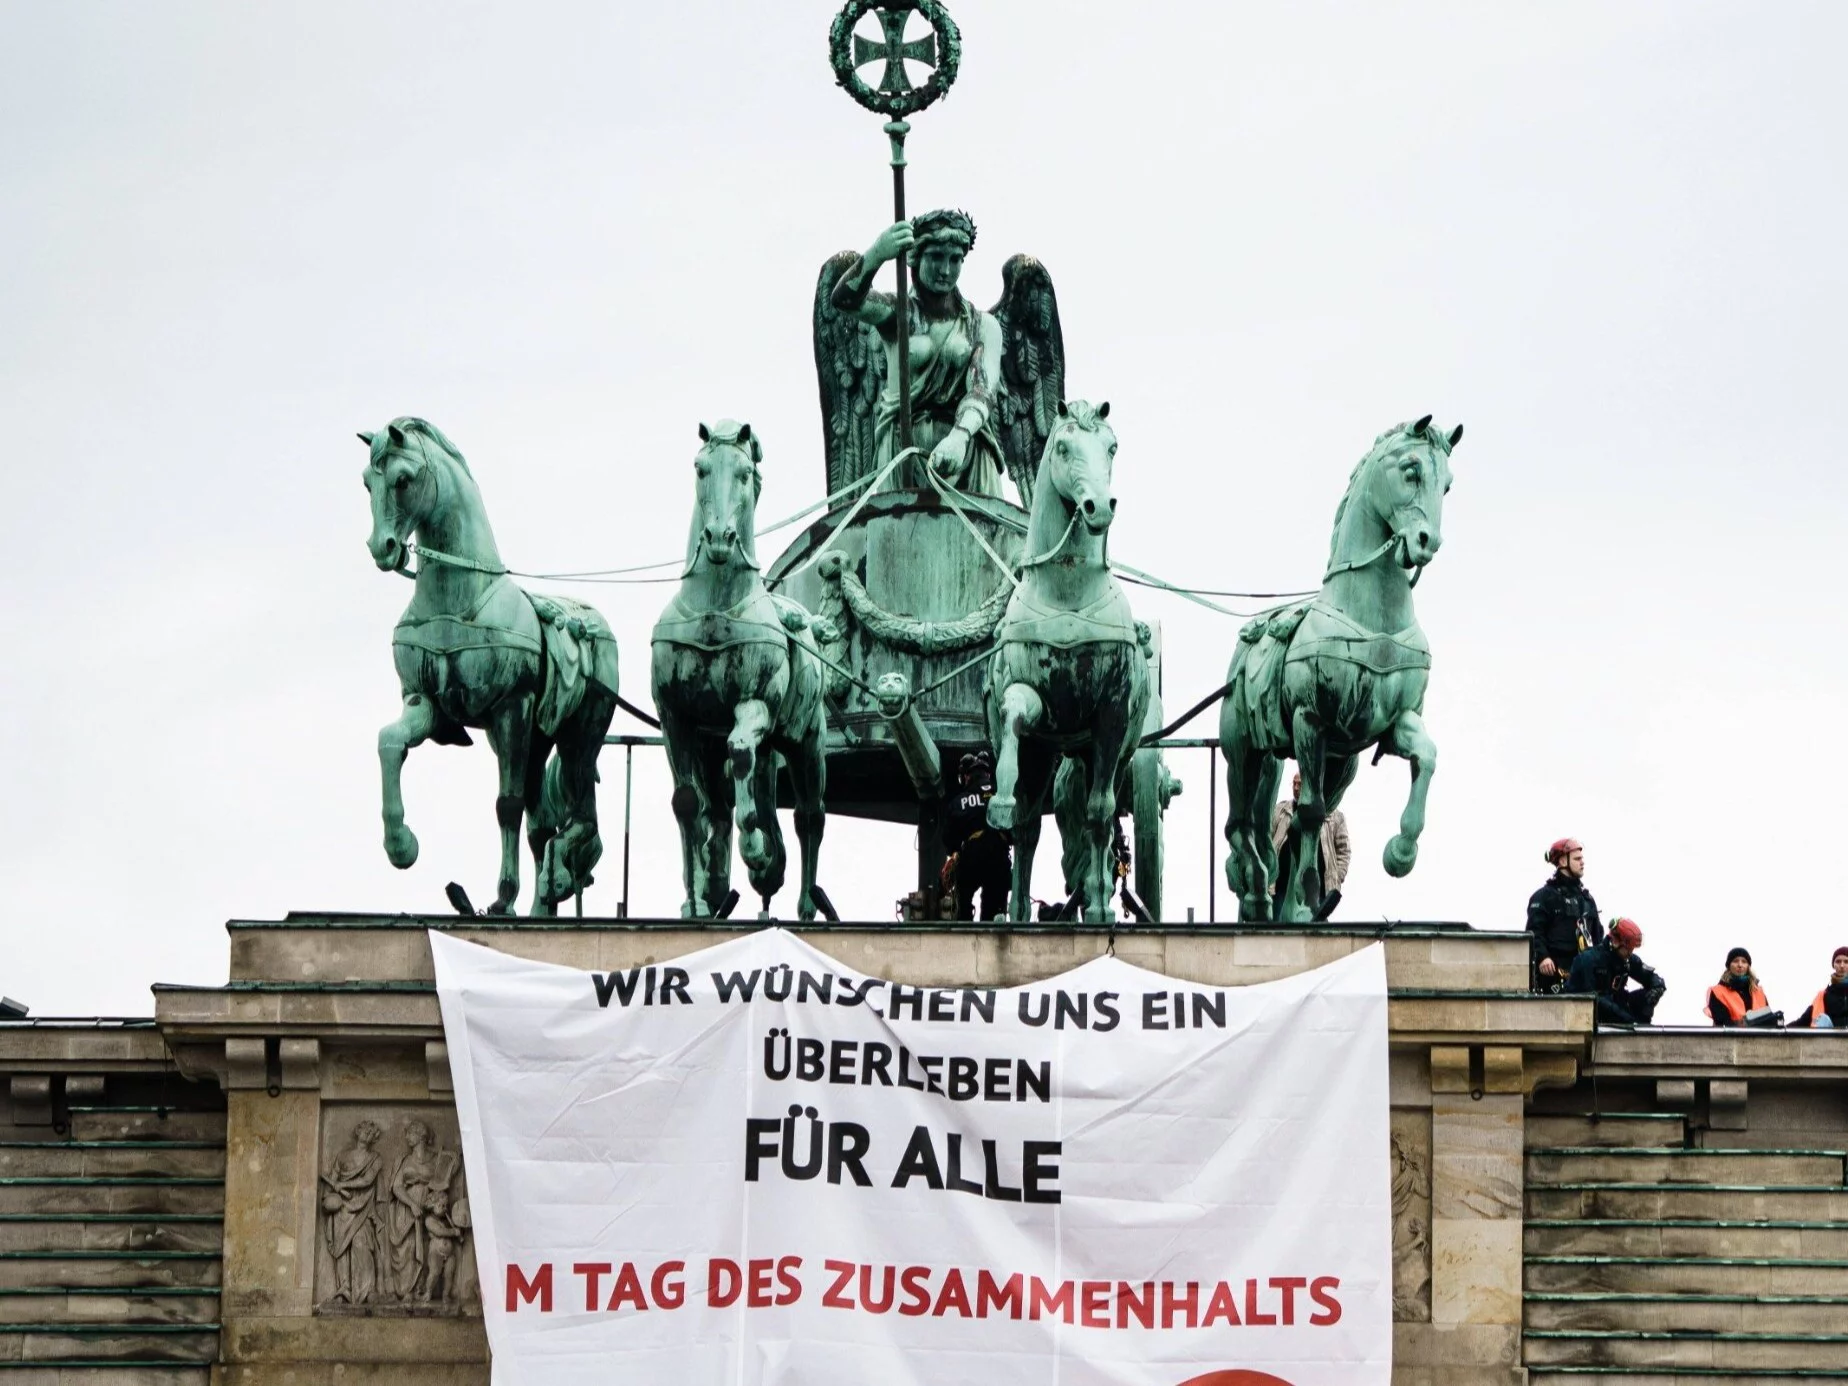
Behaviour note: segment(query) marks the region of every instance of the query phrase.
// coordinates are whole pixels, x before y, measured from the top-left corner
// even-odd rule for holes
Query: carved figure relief
[[[323,1149],[335,1151],[320,1177],[321,1236],[317,1240],[317,1313],[393,1316],[440,1316],[479,1312],[479,1291],[470,1241],[470,1215],[453,1112],[430,1107],[412,1115],[401,1108],[374,1111],[336,1105],[323,1108]]]
[[[1400,1322],[1424,1322],[1430,1319],[1430,1273],[1431,1165],[1429,1112],[1421,1110],[1394,1110],[1391,1114],[1391,1154],[1393,1222],[1393,1317]]]

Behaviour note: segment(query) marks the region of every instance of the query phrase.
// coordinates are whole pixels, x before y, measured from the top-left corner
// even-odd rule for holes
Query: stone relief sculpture
[[[321,1180],[325,1187],[322,1197],[324,1235],[334,1268],[334,1301],[350,1304],[370,1304],[378,1298],[380,1287],[379,1205],[382,1159],[376,1148],[383,1132],[376,1122],[363,1120],[355,1126],[349,1147],[337,1156]]]
[[[1428,1321],[1430,1317],[1430,1225],[1431,1191],[1428,1117],[1422,1112],[1404,1113],[1394,1111],[1390,1141],[1394,1230],[1393,1277],[1393,1314],[1395,1321]]]
[[[459,1313],[479,1305],[469,1241],[470,1219],[458,1148],[439,1141],[431,1120],[413,1116],[395,1124],[391,1151],[380,1150],[387,1137],[388,1122],[335,1107],[327,1109],[327,1145],[338,1150],[321,1176],[322,1247],[319,1312],[354,1312],[385,1316]],[[351,1122],[343,1141],[335,1129]]]

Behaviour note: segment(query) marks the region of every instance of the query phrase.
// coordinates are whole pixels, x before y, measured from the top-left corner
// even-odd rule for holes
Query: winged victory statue
[[[908,300],[911,439],[937,475],[967,493],[1001,497],[1003,474],[1013,482],[1023,508],[1031,505],[1034,474],[1064,396],[1064,352],[1054,288],[1043,264],[1021,253],[1004,263],[1001,299],[985,312],[964,297],[958,285],[963,264],[976,239],[976,223],[963,211],[943,209],[895,223],[880,233],[866,252],[843,251],[827,260],[820,273],[814,302],[814,344],[824,428],[829,495],[882,470],[899,451],[898,300],[891,294],[871,289],[878,270],[903,254],[916,282]],[[916,460],[906,460],[880,489],[922,486],[927,480]]]

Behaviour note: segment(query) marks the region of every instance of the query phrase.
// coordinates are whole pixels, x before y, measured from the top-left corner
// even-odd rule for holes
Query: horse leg
[[[698,918],[707,914],[706,823],[709,807],[702,814],[701,749],[697,731],[681,722],[666,700],[656,698],[666,752],[675,785],[671,801],[680,834],[682,848],[684,895],[681,918]]]
[[[752,874],[762,870],[769,862],[769,849],[760,821],[760,810],[751,786],[762,742],[772,726],[771,712],[761,699],[747,699],[738,703],[734,710],[734,725],[726,744],[730,775],[732,779],[740,853]]]
[[[1030,920],[1032,902],[1032,869],[1042,829],[1045,800],[1061,756],[1043,743],[1029,740],[1018,746],[1016,782],[1019,800],[1013,814],[1014,856],[1009,910],[1012,921]]]
[[[999,744],[996,769],[996,792],[987,806],[987,820],[992,828],[1006,830],[1014,828],[1019,817],[1019,788],[1022,739],[1033,731],[1044,718],[1044,706],[1037,692],[1026,684],[1012,683],[1005,689],[996,721],[999,734]]]
[[[528,849],[532,857],[534,873],[534,891],[529,912],[533,915],[552,915],[556,913],[555,903],[565,892],[553,892],[554,878],[558,857],[555,845],[559,843],[563,822],[562,801],[556,787],[549,793],[547,786],[548,774],[557,775],[548,765],[552,749],[549,743],[535,732],[533,743],[529,748],[523,794],[528,809],[526,823]]]
[[[1319,719],[1304,708],[1297,713],[1292,726],[1294,754],[1302,781],[1280,865],[1283,877],[1277,918],[1288,923],[1310,922],[1314,913],[1311,902],[1318,876],[1319,831],[1326,816],[1324,788],[1326,741]]]
[[[1123,747],[1128,740],[1126,727],[1099,727],[1086,756],[1080,760],[1085,770],[1084,820],[1086,843],[1083,913],[1086,922],[1108,922],[1114,915],[1112,904],[1117,882],[1114,849],[1118,805],[1117,790]]]
[[[819,851],[825,826],[825,796],[826,768],[822,721],[819,711],[800,743],[790,747],[791,754],[786,756],[795,804],[794,819],[801,855],[801,882],[797,910],[799,919],[805,922],[813,921],[818,911],[814,897]]]
[[[750,870],[751,885],[762,901],[761,919],[769,919],[769,903],[785,882],[787,858],[777,811],[777,775],[780,757],[772,741],[767,741],[759,746],[748,786],[738,786],[750,794],[754,816],[763,842],[763,864]]]
[[[524,797],[533,739],[534,695],[527,694],[503,700],[491,717],[488,729],[489,741],[497,757],[499,771],[496,816],[500,831],[502,848],[497,897],[488,914],[510,914],[520,886],[520,831],[528,803]]]
[[[1233,691],[1221,713],[1221,740],[1225,763],[1227,805],[1224,835],[1227,846],[1225,873],[1229,889],[1238,901],[1238,920],[1245,922],[1267,922],[1274,916],[1271,889],[1276,863],[1270,836],[1271,810],[1280,773],[1278,761],[1253,743]]]
[[[407,869],[417,861],[419,846],[416,836],[405,824],[401,785],[402,766],[409,750],[425,741],[435,726],[435,708],[424,695],[412,692],[404,694],[400,719],[380,729],[378,746],[382,775],[382,811],[384,823],[384,847],[389,860],[398,869]]]
[[[721,743],[714,737],[703,740],[696,764],[704,817],[704,914],[715,917],[731,892],[733,833],[732,821],[735,801],[735,784],[728,771],[728,758]]]
[[[1399,715],[1389,733],[1389,753],[1407,759],[1411,764],[1412,782],[1407,804],[1402,814],[1400,832],[1387,842],[1383,855],[1383,865],[1390,876],[1403,877],[1411,871],[1416,862],[1419,837],[1424,828],[1429,784],[1436,766],[1437,748],[1429,736],[1418,711],[1408,710]]]

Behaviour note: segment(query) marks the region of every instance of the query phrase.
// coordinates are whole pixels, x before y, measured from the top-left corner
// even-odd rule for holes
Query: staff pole
[[[900,451],[913,446],[911,408],[909,339],[910,335],[909,304],[909,275],[906,254],[901,252],[896,261],[895,327],[897,351],[899,412],[897,442]],[[905,170],[906,164],[904,143],[911,127],[904,119],[894,119],[883,127],[890,138],[895,223],[906,220]]]

